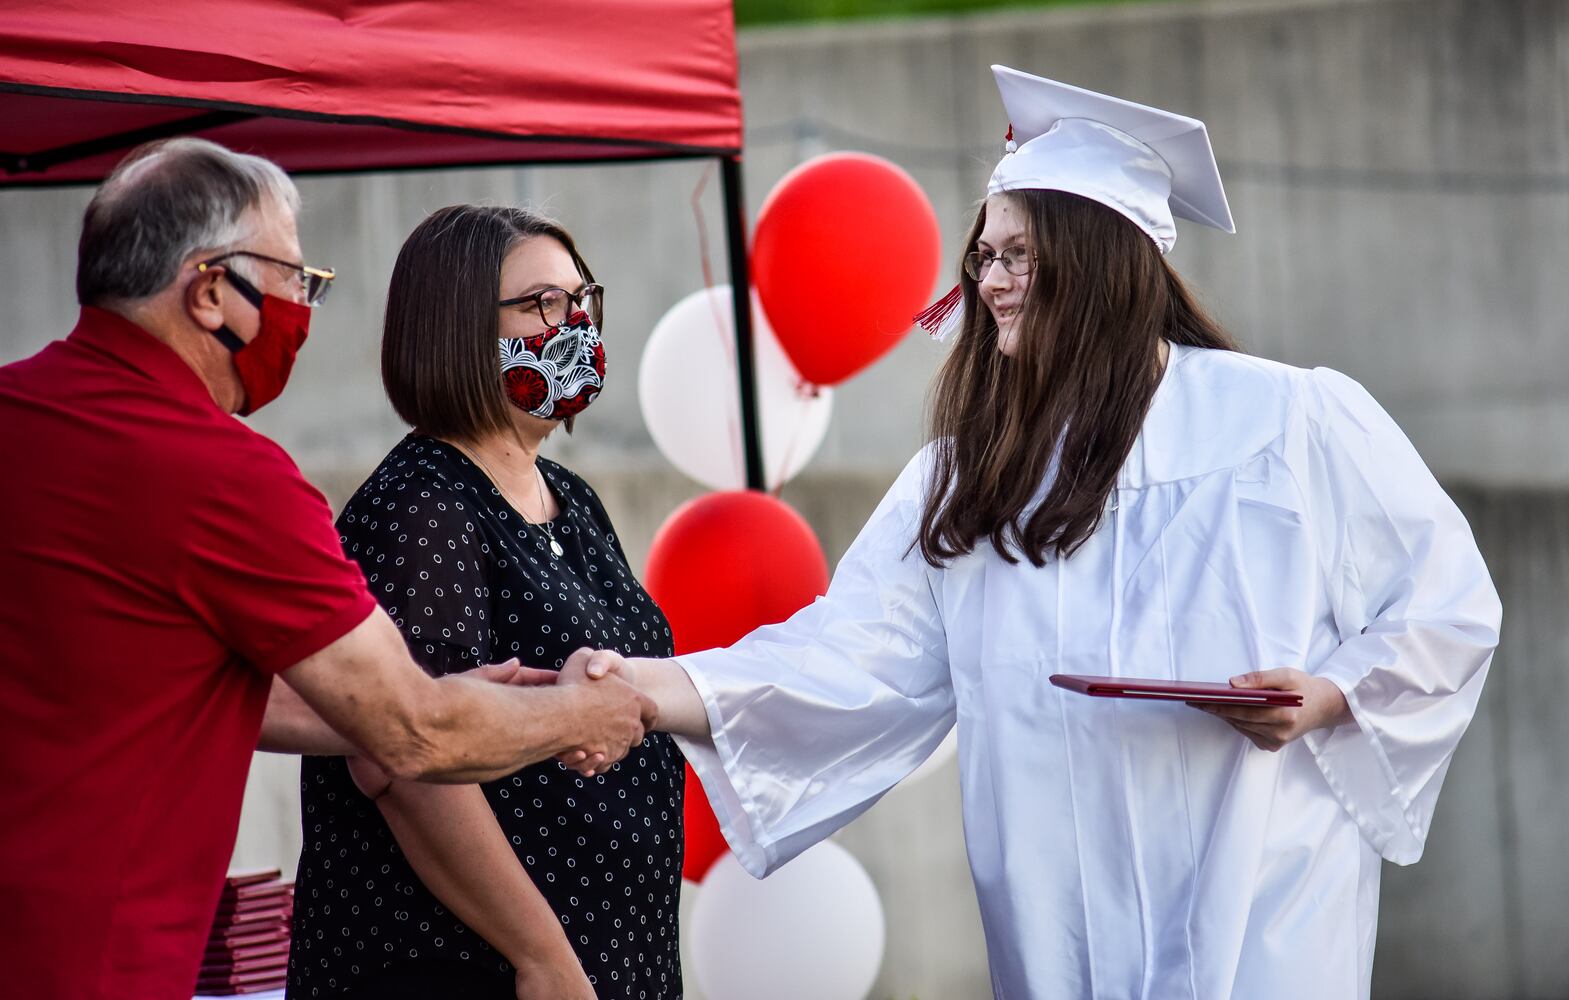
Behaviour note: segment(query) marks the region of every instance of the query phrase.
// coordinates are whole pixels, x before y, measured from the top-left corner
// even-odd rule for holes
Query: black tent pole
[[[255,118],[255,114],[221,111],[217,111],[31,153],[0,152],[0,169],[9,174],[33,172],[41,173],[59,165],[84,159],[104,153],[126,150],[152,140],[193,133]]]
[[[756,490],[766,490],[757,404],[752,319],[750,305],[750,281],[741,170],[741,156],[721,156],[722,182],[725,210],[730,283],[732,288],[741,428],[747,487]]]

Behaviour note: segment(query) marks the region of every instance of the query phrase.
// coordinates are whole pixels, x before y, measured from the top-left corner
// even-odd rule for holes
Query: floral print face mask
[[[578,310],[563,324],[532,337],[498,340],[504,389],[512,404],[537,417],[560,420],[577,415],[596,399],[602,389],[605,370],[605,353],[599,331],[586,312]]]

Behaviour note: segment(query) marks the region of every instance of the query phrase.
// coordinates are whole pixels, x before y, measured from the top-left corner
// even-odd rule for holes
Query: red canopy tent
[[[714,157],[721,161],[737,334],[743,429],[749,485],[763,487],[752,373],[751,326],[740,168],[742,125],[731,0],[491,0],[170,0],[114,5],[78,0],[7,0],[0,14],[0,185],[35,186],[96,182],[132,145],[173,134],[198,134],[238,150],[259,153],[300,174],[415,168]]]

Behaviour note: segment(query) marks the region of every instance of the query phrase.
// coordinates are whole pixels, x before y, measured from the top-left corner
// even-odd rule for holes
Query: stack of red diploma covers
[[[267,869],[231,873],[226,879],[196,984],[197,995],[224,996],[281,990],[285,984],[290,940],[290,924],[293,908],[293,884],[282,882],[280,870]]]

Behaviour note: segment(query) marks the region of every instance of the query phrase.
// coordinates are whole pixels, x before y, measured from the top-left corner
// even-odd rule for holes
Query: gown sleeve
[[[1312,732],[1304,738],[1326,780],[1370,844],[1391,862],[1410,865],[1421,857],[1439,792],[1453,754],[1474,713],[1499,635],[1501,604],[1466,520],[1435,480],[1401,430],[1360,385],[1341,374],[1323,368],[1312,373],[1305,395],[1307,491],[1340,644],[1314,671],[1340,686],[1357,724]]]
[[[702,782],[727,840],[745,869],[759,879],[855,818],[929,756],[954,725],[955,711],[943,623],[931,580],[932,570],[911,546],[919,523],[922,456],[917,455],[891,489],[839,563],[827,594],[783,623],[760,628],[728,648],[683,655],[678,659],[702,697],[712,730],[711,740],[677,740]]]

